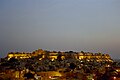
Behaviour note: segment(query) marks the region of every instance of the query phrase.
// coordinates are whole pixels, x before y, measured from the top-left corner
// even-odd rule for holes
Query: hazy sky
[[[4,57],[6,56],[8,52],[15,51],[20,51],[31,52],[36,49],[41,48],[45,50],[67,51],[71,50],[76,51],[82,51],[97,52],[108,53],[110,54],[112,58],[119,58],[120,56],[120,0],[0,0],[0,57]]]

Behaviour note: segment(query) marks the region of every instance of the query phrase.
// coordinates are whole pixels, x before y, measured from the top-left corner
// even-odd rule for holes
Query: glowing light
[[[39,60],[42,60],[42,58],[39,58]]]
[[[50,75],[49,78],[52,78]]]
[[[107,67],[110,67],[110,65],[107,65]]]
[[[86,60],[89,62],[91,60]]]
[[[113,79],[116,79],[116,77],[113,77]]]
[[[54,58],[52,58],[51,61],[54,61]]]

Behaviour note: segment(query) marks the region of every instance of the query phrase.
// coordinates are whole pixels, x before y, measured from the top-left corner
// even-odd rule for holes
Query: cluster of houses
[[[74,80],[74,79],[78,80],[82,79],[83,80],[97,80],[101,79],[105,80],[104,77],[105,74],[106,76],[106,72],[112,73],[109,71],[113,70],[117,71],[118,74],[120,68],[117,68],[116,70],[116,65],[109,55],[109,54],[98,53],[84,52],[83,51],[79,52],[70,51],[64,52],[58,51],[50,51],[39,49],[32,52],[27,53],[25,52],[12,52],[8,53],[7,57],[0,61],[0,69],[1,67],[0,74],[0,79],[2,80],[2,79],[6,80],[10,78],[10,79],[15,80],[25,80],[27,78],[26,75],[32,75],[34,76],[31,78],[35,78],[37,80],[51,80],[56,78],[57,76],[57,80],[70,80],[70,79]],[[117,74],[113,77],[117,78]],[[111,78],[111,74],[110,73],[109,78]],[[101,76],[97,75],[100,74]]]

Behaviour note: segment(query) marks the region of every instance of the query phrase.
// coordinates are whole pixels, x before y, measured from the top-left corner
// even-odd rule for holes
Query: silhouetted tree
[[[68,52],[64,52],[66,53],[66,57],[65,55],[66,59],[74,59],[75,57],[73,54],[76,52],[70,51]]]
[[[13,58],[10,58],[9,62],[11,63],[14,62],[18,62],[18,59],[14,58],[16,57],[11,57]]]
[[[45,55],[45,59],[49,59],[49,51],[44,51]]]
[[[25,74],[24,73],[24,77],[26,77],[28,79],[34,79],[34,74],[33,74],[29,72]]]
[[[76,65],[74,63],[70,63],[70,64],[69,68],[74,70],[76,67]]]
[[[62,61],[62,55],[60,54],[58,54],[57,59],[58,61]]]
[[[81,51],[81,53],[84,53],[84,51]]]

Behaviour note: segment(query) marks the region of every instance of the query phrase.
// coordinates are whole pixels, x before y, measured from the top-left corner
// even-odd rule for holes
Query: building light
[[[91,60],[88,59],[87,61],[89,62]]]
[[[79,59],[81,60],[80,56]]]
[[[107,67],[110,67],[110,65],[107,65]]]
[[[54,61],[54,58],[52,58],[51,61]]]
[[[115,80],[116,78],[114,75],[113,79]]]
[[[39,60],[42,60],[42,58],[39,58]]]

